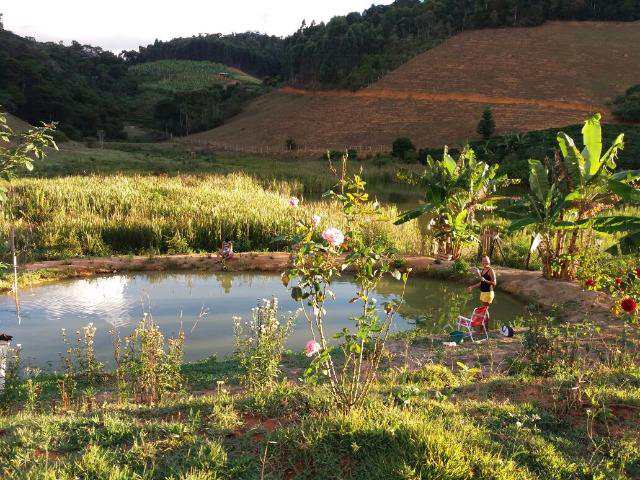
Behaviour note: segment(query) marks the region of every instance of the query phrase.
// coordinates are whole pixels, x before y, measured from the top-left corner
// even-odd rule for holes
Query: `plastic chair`
[[[473,334],[474,328],[482,327],[481,328],[487,341],[489,339],[487,326],[489,321],[489,312],[488,307],[482,306],[474,309],[470,319],[463,316],[459,316],[457,326],[459,330],[463,328],[467,330],[472,341],[475,341]]]

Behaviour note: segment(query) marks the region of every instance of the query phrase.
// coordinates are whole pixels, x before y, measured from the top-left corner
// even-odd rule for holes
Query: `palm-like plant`
[[[615,172],[617,155],[624,145],[624,134],[618,136],[611,147],[603,154],[602,133],[599,113],[587,120],[582,130],[584,148],[580,151],[571,137],[561,131],[557,137],[559,149],[554,166],[547,166],[538,160],[530,160],[530,193],[515,204],[522,217],[511,223],[510,230],[517,230],[527,227],[532,229],[537,237],[543,264],[543,272],[546,277],[571,278],[575,275],[579,234],[587,228],[610,232],[631,231],[631,239],[639,233],[633,230],[638,223],[631,217],[604,217],[602,213],[618,205],[640,202],[640,191],[633,186],[633,182],[640,177],[640,171],[629,171]]]
[[[457,162],[450,154],[445,146],[442,160],[436,160],[429,156],[426,163],[426,169],[419,175],[407,176],[403,177],[408,183],[422,187],[425,192],[425,204],[404,213],[396,220],[395,224],[401,224],[423,215],[427,216],[438,245],[438,253],[450,255],[455,259],[460,257],[463,245],[475,239],[476,211],[490,209],[493,202],[499,198],[495,194],[498,188],[511,182],[504,176],[497,177],[498,164],[491,166],[478,160],[473,150],[469,148],[462,150]]]

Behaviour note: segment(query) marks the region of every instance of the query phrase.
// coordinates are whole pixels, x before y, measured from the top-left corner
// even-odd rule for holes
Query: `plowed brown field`
[[[498,132],[535,130],[562,126],[581,121],[589,112],[602,111],[609,118],[607,103],[630,86],[640,82],[640,23],[551,22],[537,28],[497,29],[466,32],[411,60],[370,87],[357,92],[335,91],[316,92],[286,88],[268,94],[251,103],[244,112],[217,129],[187,137],[188,141],[234,146],[238,149],[261,147],[281,148],[289,136],[299,144],[315,148],[388,145],[398,136],[409,136],[420,146],[436,146],[444,143],[457,144],[476,137],[475,127],[485,106],[493,107]]]

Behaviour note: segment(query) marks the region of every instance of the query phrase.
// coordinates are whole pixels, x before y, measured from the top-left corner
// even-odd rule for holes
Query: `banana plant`
[[[401,224],[422,216],[426,216],[438,245],[439,253],[450,255],[455,259],[460,257],[463,245],[476,239],[475,228],[477,211],[492,208],[493,203],[502,197],[495,195],[498,188],[512,182],[505,177],[497,175],[498,165],[491,166],[478,160],[472,148],[464,148],[457,161],[450,155],[447,147],[445,147],[442,159],[438,160],[428,157],[425,171],[419,175],[405,176],[406,182],[424,189],[424,203],[416,208],[400,215],[395,223]]]
[[[607,217],[602,214],[616,206],[640,203],[640,191],[633,185],[640,177],[640,170],[615,172],[617,156],[624,146],[624,134],[619,135],[608,150],[603,154],[601,117],[598,113],[587,120],[582,130],[583,140],[583,149],[579,150],[574,140],[563,132],[558,133],[557,140],[559,149],[553,169],[536,160],[530,160],[530,193],[515,204],[522,216],[511,223],[510,230],[528,228],[541,237],[540,248],[544,275],[549,277],[572,278],[575,274],[581,232],[587,229],[610,233],[627,232],[620,245],[626,249],[640,243],[640,227],[636,217]]]

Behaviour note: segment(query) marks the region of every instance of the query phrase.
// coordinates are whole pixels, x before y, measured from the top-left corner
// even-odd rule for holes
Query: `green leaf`
[[[640,189],[637,189],[630,185],[616,180],[611,179],[607,182],[611,191],[620,197],[626,202],[631,203],[640,203]]]
[[[614,255],[618,253],[618,247],[621,254],[637,254],[638,251],[640,251],[640,230],[627,235],[620,240],[618,244],[614,245],[607,250],[606,252]]]
[[[303,292],[301,288],[296,286],[292,288],[291,292],[291,296],[295,301],[299,301],[303,299]]]
[[[394,223],[396,225],[400,225],[419,217],[424,214],[433,209],[433,205],[429,204],[425,204],[416,208],[416,209],[405,212],[398,217]]]
[[[625,170],[612,174],[611,176],[612,180],[625,181],[623,180],[630,181],[640,178],[640,170]]]
[[[634,216],[610,216],[608,217],[601,217],[591,220],[591,228],[599,232],[608,233],[614,233],[636,231],[640,231],[640,217]],[[587,223],[586,221],[578,223]]]
[[[556,138],[563,154],[563,162],[576,187],[584,185],[583,173],[585,169],[584,163],[584,159],[576,147],[573,139],[561,131]]]
[[[612,145],[607,151],[604,155],[601,160],[602,164],[607,166],[608,168],[612,170],[616,168],[615,159],[617,158],[618,152],[624,148],[624,134],[620,134],[616,139]]]
[[[600,157],[602,153],[602,133],[600,121],[601,117],[600,114],[595,114],[585,122],[585,124],[582,130],[583,137],[583,141],[585,148],[583,152],[583,156],[585,159],[585,171],[588,178],[594,176],[598,171],[600,167]]]
[[[580,199],[582,195],[580,192],[580,191],[575,190],[571,192],[564,198],[565,202],[572,202],[572,201]]]
[[[539,219],[535,217],[529,217],[513,221],[508,227],[507,229],[509,232],[513,232],[521,230],[530,225],[537,224],[539,221]]]
[[[452,178],[454,176],[456,171],[457,165],[454,159],[445,151],[445,152],[442,163],[443,166]]]
[[[530,172],[530,176],[529,180],[532,191],[541,202],[544,202],[550,187],[549,185],[548,174],[547,170],[539,160],[531,159],[529,160]]]

